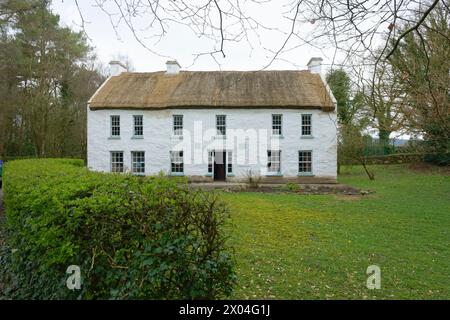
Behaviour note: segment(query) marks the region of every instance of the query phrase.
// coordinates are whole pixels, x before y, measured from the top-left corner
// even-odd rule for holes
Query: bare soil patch
[[[354,201],[358,201],[362,199],[364,197],[361,195],[346,195],[338,194],[340,195],[335,195],[335,197],[337,200]]]

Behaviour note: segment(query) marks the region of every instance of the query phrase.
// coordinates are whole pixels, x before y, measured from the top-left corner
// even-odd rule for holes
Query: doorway
[[[225,181],[226,179],[226,165],[225,163],[226,159],[225,155],[226,155],[225,151],[215,151],[214,160],[214,181]]]

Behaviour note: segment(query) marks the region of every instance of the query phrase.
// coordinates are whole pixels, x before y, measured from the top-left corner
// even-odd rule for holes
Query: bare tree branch
[[[399,36],[389,53],[387,54],[386,59],[390,58],[397,48],[401,40],[410,33],[418,29],[424,22],[426,18],[436,6],[439,2],[441,0],[434,0],[434,1],[431,6],[427,9],[419,20],[415,25],[408,29]]]

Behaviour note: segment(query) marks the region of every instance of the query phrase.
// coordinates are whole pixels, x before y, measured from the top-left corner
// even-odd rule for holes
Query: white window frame
[[[132,173],[135,174],[141,175],[145,174],[145,151],[131,151],[131,165]]]
[[[120,123],[120,115],[111,115],[110,118],[110,136],[113,137],[120,137],[121,132]]]
[[[298,153],[298,174],[301,175],[312,175],[313,173],[313,154],[312,150],[299,150]],[[309,159],[301,158],[301,153],[309,153]],[[309,164],[309,167],[310,171],[302,171],[301,168],[302,166],[307,167]]]
[[[312,114],[301,114],[301,136],[304,137],[311,137],[312,135]],[[307,128],[309,129],[309,134],[304,134],[304,129]],[[305,123],[305,118],[306,118],[309,117],[309,123]]]
[[[144,127],[143,119],[143,115],[133,115],[133,136],[136,137],[143,137],[143,125]],[[139,130],[136,129],[140,129],[141,133],[142,134],[137,134],[135,133]],[[140,119],[140,123],[137,123],[137,120]]]
[[[280,175],[281,173],[281,150],[268,150],[267,153],[267,170],[268,174],[276,175]],[[278,164],[278,170],[274,171],[273,168],[276,167],[272,165],[275,164],[273,163]]]
[[[275,136],[282,136],[282,121],[283,119],[282,114],[272,114],[272,135]]]
[[[226,166],[227,166],[226,170],[227,175],[233,175],[233,170],[234,168],[233,163],[234,165],[233,158],[233,151],[227,151],[227,157]]]
[[[216,115],[216,132],[217,136],[226,136],[226,115]]]
[[[178,151],[170,151],[170,171],[172,175],[183,175],[184,173],[184,152],[180,150]],[[182,169],[180,170],[175,170],[174,172],[174,168],[178,169]]]
[[[209,175],[213,175],[214,171],[214,158],[215,152],[214,150],[210,150],[209,152],[208,150],[208,161],[207,166],[208,164],[207,170],[207,174]]]
[[[183,136],[184,117],[182,116],[184,115],[173,115],[173,135],[176,136]]]
[[[110,171],[114,173],[120,173],[124,172],[124,152],[122,151],[111,151],[110,154]],[[118,161],[118,159],[114,157],[118,155],[120,155],[121,161]],[[121,169],[119,170],[115,169],[117,168],[118,165]]]

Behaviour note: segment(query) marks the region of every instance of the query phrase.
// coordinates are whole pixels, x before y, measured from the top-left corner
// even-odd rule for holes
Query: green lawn
[[[414,171],[405,166],[375,166],[376,181],[369,181],[360,167],[345,168],[339,182],[371,190],[377,193],[358,199],[332,196],[305,196],[289,194],[238,193],[224,194],[232,209],[233,227],[231,233],[231,242],[236,251],[238,282],[233,298],[256,299],[450,299],[450,177],[437,169],[430,171]],[[366,268],[374,264],[381,268],[381,290],[370,290],[366,288]]]

